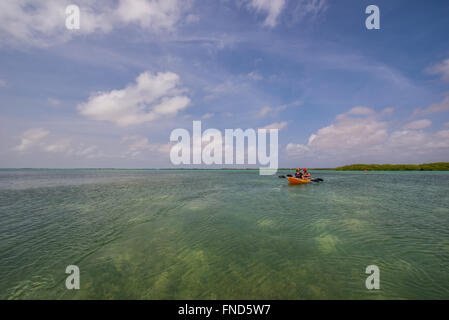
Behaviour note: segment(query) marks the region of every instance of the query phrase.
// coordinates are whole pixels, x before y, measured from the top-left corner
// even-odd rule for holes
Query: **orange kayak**
[[[305,184],[311,182],[308,180],[300,179],[292,177],[288,177],[288,179],[289,183],[294,184]]]

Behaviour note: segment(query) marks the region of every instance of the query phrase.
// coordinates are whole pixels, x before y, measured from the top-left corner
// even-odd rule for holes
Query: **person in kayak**
[[[310,181],[311,179],[310,177],[311,175],[307,170],[305,167],[303,170],[303,179],[308,180]]]
[[[303,173],[302,173],[300,168],[297,168],[295,174],[295,178],[302,179],[303,179]]]

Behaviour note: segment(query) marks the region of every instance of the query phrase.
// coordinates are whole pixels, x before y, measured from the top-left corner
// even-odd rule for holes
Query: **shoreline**
[[[162,171],[200,171],[204,172],[211,171],[215,172],[220,171],[259,171],[259,169],[248,168],[228,169],[200,169],[196,168],[188,169],[172,169],[166,168],[162,169],[146,168],[0,168],[0,171]],[[309,171],[331,171],[340,172],[345,171],[349,172],[350,171],[357,172],[361,171],[368,172],[408,172],[412,171],[429,172],[440,172],[449,171],[449,168],[433,169],[373,169],[369,168],[363,169],[329,168],[310,168]],[[283,168],[276,171],[278,172],[291,171],[295,171],[295,168]]]
[[[434,163],[412,164],[354,164],[332,168],[310,168],[307,170],[322,171],[401,171],[449,171],[449,162],[438,162]],[[259,171],[259,168],[0,168],[1,171],[16,170],[70,170],[77,171],[75,170],[96,171],[111,171],[115,170],[120,171]],[[278,168],[277,171],[295,171],[297,168]]]

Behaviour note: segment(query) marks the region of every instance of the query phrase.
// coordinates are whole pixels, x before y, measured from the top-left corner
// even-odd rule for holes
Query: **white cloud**
[[[126,136],[122,137],[121,142],[127,145],[127,150],[126,155],[135,156],[139,155],[143,152],[169,153],[172,146],[171,143],[164,144],[158,143],[151,143],[148,138],[137,135],[132,136]]]
[[[32,150],[35,152],[39,152],[61,154],[71,156],[80,156],[90,158],[102,156],[102,153],[97,146],[89,145],[87,146],[83,143],[76,144],[69,138],[60,138],[50,133],[50,131],[40,128],[34,128],[26,131],[22,134],[20,144],[13,148],[15,151],[22,152]]]
[[[61,146],[61,148],[58,148],[52,151],[55,152],[62,153],[68,156],[84,157],[89,159],[103,157],[104,155],[102,151],[96,146],[94,145],[89,145],[87,146],[83,143],[74,144],[76,143],[70,143],[69,145],[65,145],[65,147]],[[51,151],[49,150],[45,150],[49,152]]]
[[[344,113],[337,115],[336,119],[341,120],[339,119],[344,119],[351,115],[356,116],[365,116],[374,115],[375,113],[376,112],[372,109],[367,107],[361,106],[357,106]]]
[[[203,119],[209,119],[213,117],[215,115],[212,113],[207,113],[203,115],[202,118]]]
[[[84,156],[93,157],[93,153],[97,151],[98,149],[98,147],[96,146],[87,146],[89,147],[82,148],[77,150],[76,153],[77,155]],[[103,154],[100,151],[99,155]]]
[[[443,80],[448,81],[449,81],[449,59],[447,59],[442,62],[431,67],[426,69],[427,72],[431,74],[436,74],[441,76]]]
[[[22,134],[21,140],[20,144],[15,147],[14,150],[19,151],[25,151],[36,145],[39,142],[50,133],[46,130],[41,128],[34,128],[26,131]]]
[[[423,110],[423,112],[424,114],[440,112],[444,112],[449,111],[449,97],[446,97],[443,101],[439,103],[433,104],[427,108]]]
[[[339,117],[336,123],[318,130],[316,134],[312,135],[308,144],[311,148],[322,150],[331,151],[335,153],[344,153],[354,149],[364,149],[379,145],[381,143],[387,138],[387,124],[374,118],[363,118],[365,119],[345,117]]]
[[[402,130],[396,130],[389,128],[391,124],[381,119],[385,112],[374,113],[366,111],[364,116],[360,116],[360,108],[354,115],[354,108],[349,111],[337,116],[333,124],[320,129],[309,137],[308,145],[292,144],[287,145],[286,152],[293,156],[302,156],[307,152],[312,152],[316,157],[327,158],[334,162],[343,161],[347,163],[358,161],[383,161],[387,162],[396,161],[404,162],[417,161],[425,161],[430,158],[434,160],[443,159],[449,157],[449,130],[443,130],[432,133],[421,130],[427,128],[432,124],[430,120],[425,119],[419,120],[406,124]]]
[[[426,108],[422,109],[423,108],[418,108],[413,111],[412,117],[415,116],[425,115],[433,113],[444,112],[445,112],[449,111],[449,96],[446,96],[441,102],[433,104]]]
[[[390,108],[386,108],[381,111],[380,114],[382,116],[384,116],[389,115],[393,113],[395,109],[391,107]]]
[[[347,114],[354,115],[371,115],[375,113],[376,112],[372,109],[367,107],[361,106],[357,106],[348,111]]]
[[[282,122],[276,122],[268,125],[262,128],[263,129],[268,129],[266,130],[272,129],[276,129],[280,130],[285,128],[288,124],[288,122],[284,121]]]
[[[142,28],[157,31],[164,29],[171,29],[180,19],[182,7],[182,2],[177,0],[155,0],[151,1],[145,0],[120,0],[119,5],[115,12],[119,19],[125,23],[138,23]]]
[[[139,124],[155,120],[163,116],[174,116],[181,110],[187,107],[190,103],[190,99],[182,94],[183,91],[178,88],[179,78],[177,74],[170,72],[153,74],[149,72],[144,72],[137,77],[135,84],[128,85],[126,88],[119,90],[113,90],[109,92],[99,92],[91,95],[86,103],[83,103],[77,106],[81,114],[95,120],[112,122],[119,126],[127,126]]]
[[[301,144],[288,143],[285,149],[288,154],[293,156],[300,157],[309,156],[311,152],[310,148],[308,146]]]
[[[69,40],[75,34],[89,34],[95,32],[107,33],[114,29],[130,24],[134,24],[146,30],[153,32],[158,32],[162,30],[171,30],[179,21],[183,13],[188,6],[188,2],[177,0],[119,0],[117,6],[115,1],[102,1],[101,3],[90,0],[79,0],[75,2],[80,8],[81,25],[79,30],[70,31],[65,28],[65,8],[74,2],[69,0],[19,0],[15,1],[2,1],[2,7],[0,11],[0,39],[8,43],[41,46],[46,46]]]
[[[7,87],[7,84],[5,80],[1,79],[0,80],[0,87]]]
[[[292,11],[294,16],[293,19],[299,21],[307,17],[311,19],[315,19],[319,15],[327,10],[328,6],[327,0],[297,0],[296,4],[296,8]]]
[[[70,140],[61,140],[52,143],[48,145],[43,147],[44,150],[48,152],[52,152],[59,153],[67,151],[70,147]]]
[[[405,129],[417,129],[417,130],[426,128],[432,125],[432,121],[427,119],[423,119],[421,120],[417,120],[409,123],[404,126]]]
[[[409,157],[411,158],[416,155],[437,154],[443,154],[446,159],[449,152],[449,130],[443,130],[433,133],[427,133],[422,131],[412,130],[405,130],[401,131],[394,131],[385,145],[386,150],[390,152],[402,155],[405,160]]]
[[[126,137],[122,137],[122,142],[126,142],[129,143],[128,149],[133,152],[137,151],[141,151],[149,148],[150,144],[148,138],[140,136],[124,136]]]
[[[275,115],[282,111],[286,110],[289,107],[294,106],[298,106],[302,104],[302,102],[298,100],[291,103],[277,106],[275,107],[265,106],[261,108],[257,114],[260,117],[264,117],[268,115]]]
[[[68,149],[61,151],[60,152],[67,156],[74,157],[84,158],[91,159],[98,158],[115,157],[110,155],[108,155],[103,152],[98,146],[94,145],[87,145],[87,147],[84,143],[80,143],[76,144],[72,143],[72,145]]]
[[[281,111],[285,110],[287,107],[287,105],[280,105],[282,106],[272,107],[268,106],[262,107],[258,113],[258,116],[263,117],[264,117],[270,114],[276,114]]]
[[[250,80],[254,80],[256,81],[263,80],[263,77],[258,73],[254,71],[249,73],[248,72],[247,76]]]
[[[261,117],[263,117],[270,113],[272,111],[272,107],[266,106],[262,108],[261,109],[258,114]]]
[[[67,41],[75,32],[69,32],[65,27],[65,8],[73,2],[68,0],[23,0],[19,1],[3,1],[0,13],[0,39],[10,43],[40,46],[46,46],[52,43]],[[102,14],[94,11],[92,1],[86,0],[78,2],[81,11],[82,21],[82,26],[78,33],[90,33],[96,31],[109,31],[111,28],[111,22],[108,14]],[[108,8],[108,6],[102,6],[102,8]]]
[[[264,25],[271,27],[275,27],[277,25],[278,21],[277,21],[279,16],[282,12],[285,6],[285,0],[251,0],[249,4],[251,8],[256,10],[256,12],[262,12],[268,15],[265,17]]]

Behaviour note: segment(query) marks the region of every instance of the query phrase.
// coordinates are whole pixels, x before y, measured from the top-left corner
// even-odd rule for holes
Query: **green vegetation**
[[[437,163],[431,163],[415,165],[403,164],[354,164],[335,168],[335,170],[344,171],[358,171],[362,170],[375,171],[449,171],[449,162],[439,162]]]

